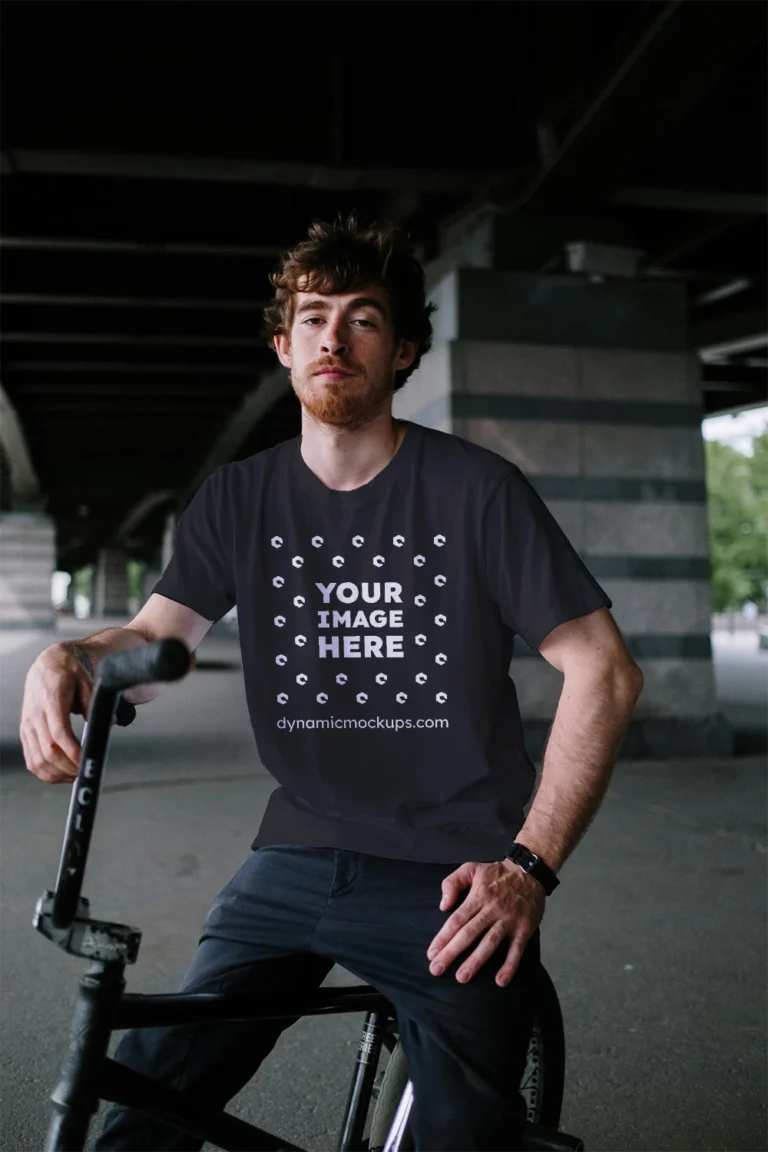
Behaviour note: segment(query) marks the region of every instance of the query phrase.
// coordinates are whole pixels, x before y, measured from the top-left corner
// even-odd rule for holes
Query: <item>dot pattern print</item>
[[[277,703],[282,706],[314,700],[335,710],[374,703],[378,705],[403,705],[415,694],[444,707],[448,701],[439,670],[448,663],[444,631],[449,623],[444,601],[448,578],[444,570],[446,535],[436,534],[426,549],[409,557],[408,542],[402,533],[392,536],[390,555],[365,556],[366,537],[356,534],[349,542],[349,552],[323,555],[325,540],[316,534],[308,542],[306,553],[300,542],[292,549],[280,535],[271,537],[272,585],[279,592],[273,623],[278,641],[275,663],[279,669]],[[316,660],[359,660],[371,662],[356,667],[353,678],[342,670],[333,677],[334,699],[325,691],[314,692],[310,674]],[[406,635],[405,612],[411,606],[416,609],[416,634]],[[381,670],[381,660],[404,662]],[[309,560],[313,576],[308,579],[305,566]],[[345,579],[345,568],[354,572],[354,579]]]

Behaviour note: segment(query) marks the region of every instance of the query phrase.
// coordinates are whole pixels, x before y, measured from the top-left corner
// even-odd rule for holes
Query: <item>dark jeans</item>
[[[199,947],[179,990],[247,994],[268,989],[317,989],[336,962],[386,996],[396,1008],[400,1035],[414,1089],[411,1125],[418,1152],[518,1149],[525,1108],[517,1089],[524,1069],[533,1016],[532,980],[539,963],[539,932],[534,933],[513,980],[503,989],[493,981],[508,952],[508,939],[467,984],[455,980],[461,957],[438,978],[430,973],[426,949],[454,909],[440,912],[441,881],[459,865],[397,861],[345,850],[281,845],[255,850],[217,897],[205,920]],[[133,1029],[120,1042],[115,1059],[221,1108],[251,1079],[282,1033],[295,1019]],[[110,1112],[95,1146],[99,1150],[199,1150],[202,1142],[129,1109],[117,1107]]]

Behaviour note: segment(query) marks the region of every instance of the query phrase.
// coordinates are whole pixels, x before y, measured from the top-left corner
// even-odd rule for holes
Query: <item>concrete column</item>
[[[3,511],[9,511],[14,507],[13,492],[13,487],[10,481],[10,465],[5,454],[0,444],[0,514]]]
[[[589,568],[614,601],[613,614],[645,677],[645,688],[623,747],[624,756],[657,757],[731,755],[733,735],[717,707],[710,640],[711,598],[704,456],[701,427],[703,409],[697,357],[688,351],[685,287],[668,281],[592,280],[586,276],[533,274],[466,268],[446,272],[429,293],[436,303],[434,348],[394,400],[394,415],[462,436],[515,462],[528,476]],[[562,682],[560,674],[518,639],[511,671],[517,687],[529,750],[539,756],[556,708]]]
[[[127,558],[124,552],[114,549],[104,549],[99,554],[93,581],[93,600],[91,614],[100,617],[124,617],[128,615],[128,597]]]
[[[56,623],[51,594],[51,580],[55,567],[55,531],[53,522],[48,516],[37,512],[8,512],[0,515],[0,628],[51,628]]]

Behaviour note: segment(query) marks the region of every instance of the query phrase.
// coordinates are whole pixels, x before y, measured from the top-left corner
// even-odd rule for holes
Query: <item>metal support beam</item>
[[[754,398],[768,401],[768,370],[764,367],[747,366],[740,364],[722,364],[703,362],[701,366],[701,377],[703,391],[726,392],[754,392]]]
[[[768,330],[740,338],[726,339],[719,343],[698,345],[697,349],[702,359],[707,359],[740,354],[758,349],[768,347]]]
[[[15,506],[26,505],[37,506],[41,501],[41,486],[34,467],[24,431],[19,417],[3,386],[0,383],[0,438],[10,471],[11,485]]]
[[[735,229],[744,223],[744,217],[733,216],[719,219],[703,228],[700,221],[689,224],[677,238],[662,251],[652,252],[645,257],[645,263],[658,269],[676,262]]]
[[[0,170],[4,176],[19,173],[200,181],[302,187],[336,191],[408,191],[443,194],[471,192],[481,183],[495,175],[456,171],[432,171],[428,169],[369,168],[335,165],[158,155],[30,150],[22,149],[0,152]]]
[[[580,207],[586,209],[605,203],[630,183],[666,139],[679,129],[710,92],[730,74],[765,35],[764,6],[754,3],[724,4],[671,0],[661,8],[600,91],[567,134],[551,163],[540,169],[522,192],[504,176],[483,187],[478,199],[492,199],[510,209],[549,212]]]
[[[264,377],[259,386],[244,396],[238,409],[231,417],[183,495],[181,503],[185,505],[215,468],[231,460],[253,429],[292,389],[289,371],[280,366]]]
[[[613,198],[614,203],[623,205],[652,208],[663,210],[701,212],[716,214],[755,216],[765,216],[768,212],[768,196],[741,193],[693,192],[679,189],[646,187],[627,187],[616,193]]]
[[[730,355],[763,347],[768,343],[768,319],[765,309],[751,309],[740,313],[735,313],[699,320],[692,325],[691,336],[691,343],[698,351],[702,359]]]
[[[694,306],[704,306],[719,302],[752,288],[753,280],[746,278],[731,279],[715,288],[700,294],[693,301]]]
[[[159,507],[175,499],[176,493],[172,490],[165,489],[150,493],[141,498],[129,511],[119,526],[115,534],[115,540],[119,543],[125,541],[147,517]]]

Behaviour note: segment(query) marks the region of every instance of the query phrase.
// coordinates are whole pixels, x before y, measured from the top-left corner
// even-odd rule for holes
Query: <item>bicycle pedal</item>
[[[79,897],[76,917],[67,929],[54,929],[52,920],[53,892],[49,890],[37,901],[33,925],[43,935],[69,954],[88,959],[129,964],[136,963],[141,937],[141,930],[117,923],[95,920],[88,917],[89,901],[83,897]]]

